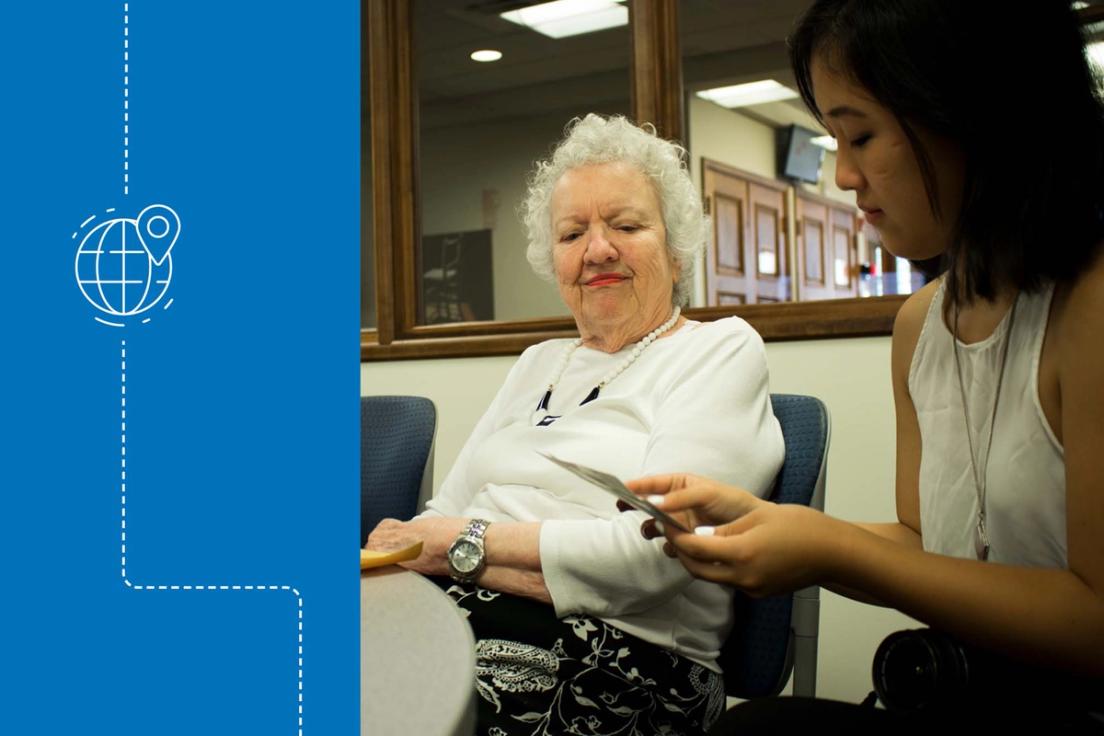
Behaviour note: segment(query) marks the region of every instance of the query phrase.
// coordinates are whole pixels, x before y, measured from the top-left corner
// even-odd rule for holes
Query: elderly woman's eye
[[[570,242],[579,237],[580,233],[575,231],[571,231],[563,234],[560,238],[561,242]]]
[[[634,232],[640,229],[639,225],[631,224],[623,224],[617,226],[617,229],[623,232]]]

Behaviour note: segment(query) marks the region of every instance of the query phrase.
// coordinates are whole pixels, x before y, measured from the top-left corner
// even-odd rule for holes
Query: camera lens
[[[960,726],[967,722],[983,728],[993,723],[994,711],[1015,703],[1014,725],[1045,724],[1044,732],[1103,734],[1100,721],[1090,716],[1090,712],[1104,712],[1104,683],[1101,678],[1080,676],[1054,669],[1025,663],[979,647],[965,645],[945,633],[930,629],[914,629],[891,633],[879,646],[874,657],[872,679],[878,697],[888,710],[911,715],[924,722],[941,723],[952,714]],[[1059,723],[1076,729],[1060,730]]]
[[[872,674],[875,688],[879,698],[888,709],[898,711],[911,711],[928,710],[953,703],[965,694],[969,683],[969,673],[965,654],[958,644],[944,635],[926,629],[901,631],[892,634],[883,641],[875,654]]]

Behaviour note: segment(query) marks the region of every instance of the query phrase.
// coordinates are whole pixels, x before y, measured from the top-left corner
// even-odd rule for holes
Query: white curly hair
[[[690,298],[694,268],[709,234],[709,220],[704,214],[699,194],[693,183],[686,164],[686,148],[660,138],[651,123],[638,127],[621,115],[606,117],[591,113],[584,118],[575,118],[566,125],[564,139],[558,143],[548,159],[537,162],[529,178],[526,196],[520,207],[520,214],[528,233],[527,259],[538,276],[550,281],[554,280],[552,244],[551,199],[554,188],[562,175],[569,170],[590,165],[618,162],[625,162],[639,169],[652,183],[660,202],[669,255],[680,268],[678,281],[672,293],[673,304],[686,305]]]

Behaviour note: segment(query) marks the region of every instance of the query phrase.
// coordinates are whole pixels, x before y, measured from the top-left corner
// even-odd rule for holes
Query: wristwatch
[[[483,538],[487,528],[491,522],[481,519],[472,519],[450,547],[447,553],[448,564],[450,575],[455,581],[463,583],[473,582],[484,569],[486,557]]]

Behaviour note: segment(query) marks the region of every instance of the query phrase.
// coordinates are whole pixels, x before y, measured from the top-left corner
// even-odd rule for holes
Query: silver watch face
[[[480,563],[482,556],[482,551],[479,546],[472,542],[465,540],[461,540],[454,548],[451,555],[451,563],[455,570],[462,574],[467,574],[476,570]]]

